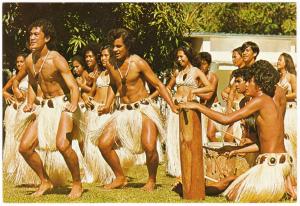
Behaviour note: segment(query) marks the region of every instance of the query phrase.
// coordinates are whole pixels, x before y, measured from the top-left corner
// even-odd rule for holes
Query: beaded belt
[[[287,102],[287,108],[297,108],[297,103],[295,102]]]
[[[121,104],[117,109],[117,110],[122,111],[126,109],[126,110],[130,110],[137,109],[141,106],[139,105],[149,105],[150,103],[150,101],[146,99],[142,99],[144,100],[141,100],[137,102],[129,104]]]
[[[18,110],[19,106],[19,103],[18,105],[15,101],[15,103],[9,103],[7,104],[8,106],[13,105],[13,108],[16,110]]]
[[[269,155],[263,154],[258,156],[256,160],[256,164],[261,164],[267,161],[267,164],[271,166],[278,164],[282,164],[286,162],[287,160],[291,165],[293,162],[293,158],[289,155],[285,153],[286,154],[276,155]]]
[[[50,108],[54,108],[53,100],[51,99],[45,99],[41,100],[38,100],[34,102],[38,105],[41,105],[41,107],[45,107],[43,106],[47,104],[47,106]],[[66,102],[70,99],[66,96],[64,96],[63,99],[64,102]]]

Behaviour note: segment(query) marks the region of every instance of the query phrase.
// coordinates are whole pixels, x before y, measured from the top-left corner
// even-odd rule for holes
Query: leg
[[[115,141],[115,129],[114,125],[109,125],[103,132],[101,136],[99,138],[98,146],[100,151],[103,156],[103,157],[109,165],[113,171],[116,177],[117,178],[113,180],[113,182],[104,186],[105,189],[110,189],[119,188],[125,186],[127,183],[126,177],[125,177],[122,169],[121,166],[119,158],[117,154],[113,148]]]
[[[207,128],[207,138],[210,140],[208,141],[215,142],[219,141],[217,140],[215,135],[216,133],[216,129],[215,125],[214,125],[212,120],[210,119],[208,119]]]
[[[66,112],[62,112],[60,120],[56,138],[56,146],[64,158],[69,169],[71,173],[73,181],[72,189],[69,195],[68,196],[73,199],[80,197],[82,194],[82,186],[80,176],[80,171],[79,167],[78,158],[75,152],[72,148],[72,139],[68,139],[66,134],[71,132],[73,127],[73,122]]]
[[[41,181],[41,184],[38,189],[34,194],[33,192],[33,196],[39,196],[43,195],[46,191],[53,188],[53,184],[50,181],[48,175],[47,175],[42,162],[39,155],[38,154],[35,150],[36,146],[38,145],[37,130],[37,122],[35,119],[35,121],[29,124],[24,133],[21,139],[20,145],[19,147],[19,151],[29,165],[39,177]]]
[[[141,137],[143,149],[145,150],[146,156],[146,161],[148,172],[149,177],[147,182],[143,188],[144,190],[149,191],[153,191],[155,187],[156,181],[156,177],[159,159],[158,161],[158,154],[156,149],[157,139],[157,129],[153,121],[151,121],[148,117],[144,116],[143,115],[142,132],[142,137]]]
[[[232,175],[233,176],[229,176],[222,179],[218,182],[212,182],[205,185],[205,193],[208,195],[214,196],[218,195],[224,191],[230,184],[231,183],[237,178],[236,176]]]
[[[292,184],[292,180],[290,175],[288,176],[287,176],[285,184],[287,194],[290,195],[291,199],[291,200],[295,200],[297,199],[297,195]]]

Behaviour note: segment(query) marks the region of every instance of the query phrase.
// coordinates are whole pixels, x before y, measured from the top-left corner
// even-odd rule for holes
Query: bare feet
[[[142,189],[145,191],[151,192],[152,191],[155,189],[155,185],[156,185],[154,181],[152,180],[148,180],[146,184],[144,185]]]
[[[113,180],[113,182],[104,186],[105,189],[110,189],[121,188],[127,185],[128,182],[127,181],[126,177],[117,177],[117,178]]]
[[[71,199],[75,199],[81,197],[81,196],[83,192],[82,186],[81,182],[77,183],[73,183],[71,192],[69,193],[68,197]]]
[[[32,196],[37,197],[41,196],[42,195],[47,191],[51,190],[53,188],[53,184],[49,181],[44,181],[46,182],[42,182],[37,191],[32,194]]]

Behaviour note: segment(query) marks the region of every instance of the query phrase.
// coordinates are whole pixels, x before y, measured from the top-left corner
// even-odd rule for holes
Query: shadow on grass
[[[35,188],[39,186],[35,184],[23,184],[15,186],[17,188]]]
[[[71,188],[67,187],[69,186],[61,187],[61,186],[59,187],[55,187],[52,189],[45,192],[44,195],[57,194],[62,194],[67,195],[71,192]],[[27,195],[31,195],[36,191],[29,191],[25,194]],[[83,194],[89,191],[88,189],[84,189],[82,194]]]
[[[144,183],[128,183],[126,186],[126,188],[141,188],[146,184]],[[156,184],[156,188],[155,186],[156,189],[162,187],[162,185],[160,184]]]

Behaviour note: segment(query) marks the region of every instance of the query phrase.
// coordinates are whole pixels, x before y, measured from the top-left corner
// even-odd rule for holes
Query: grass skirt
[[[3,171],[8,174],[13,173],[13,168],[15,167],[16,161],[16,144],[14,134],[14,128],[16,121],[17,110],[15,109],[14,108],[12,104],[8,106],[7,105],[5,112],[3,124],[4,124],[5,134],[5,138],[3,150]]]
[[[98,102],[93,101],[94,107],[93,111],[89,110],[87,112],[87,135],[85,141],[85,157],[84,157],[88,167],[88,169],[91,173],[91,178],[89,182],[97,182],[101,184],[106,184],[111,183],[115,176],[112,170],[103,157],[99,149],[96,145],[91,142],[91,139],[95,139],[100,136],[97,136],[97,131],[103,127],[103,125],[107,123],[111,116],[111,114],[106,114],[99,116],[96,108],[102,104],[96,103]],[[122,167],[125,171],[134,164],[135,156],[128,151],[124,148],[118,148],[115,150],[119,158]]]
[[[12,182],[14,185],[18,185],[39,184],[39,181],[40,182],[38,177],[35,173],[30,167],[19,152],[20,138],[20,136],[16,135],[15,136],[15,131],[19,131],[21,135],[22,134],[28,125],[35,117],[36,116],[32,113],[23,112],[23,109],[27,102],[23,102],[23,103],[19,105],[17,112],[14,118],[14,124],[10,125],[13,126],[13,131],[12,135],[13,139],[12,139],[14,146],[11,151],[12,153],[13,151],[13,158],[10,159],[9,170],[7,177],[8,181]]]
[[[275,202],[280,201],[283,197],[286,191],[285,186],[285,182],[288,175],[290,175],[291,169],[291,163],[290,156],[286,153],[266,153],[258,156],[256,165],[240,176],[227,188],[223,194],[224,196],[228,196],[228,194],[232,193],[234,197],[234,202]],[[280,163],[283,155],[285,158],[285,162]]]
[[[65,99],[65,95],[51,98],[54,107],[50,106],[49,100],[44,100],[44,106],[40,107],[37,113],[38,133],[38,138],[39,144],[37,148],[41,157],[42,161],[51,181],[56,185],[63,185],[67,183],[67,181],[71,179],[71,174],[61,153],[57,150],[56,145],[56,136],[60,119],[65,106],[69,102]],[[83,141],[85,130],[83,120],[82,113],[79,108],[73,113],[68,113],[73,120],[73,128],[72,133],[73,140]],[[77,154],[79,163],[81,168],[85,169],[83,158],[79,148],[75,145],[77,144],[72,142],[72,147]]]
[[[285,134],[287,135],[288,139],[289,140],[285,139],[285,143],[287,151],[293,158],[294,162],[292,174],[296,179],[297,181],[297,107],[296,102],[288,102],[287,105],[284,121],[284,126]]]
[[[159,109],[155,104],[151,102],[147,105],[142,104],[138,102],[135,103],[139,103],[139,108],[131,110],[116,110],[111,116],[106,123],[101,126],[98,130],[93,132],[90,139],[93,144],[98,145],[98,139],[105,130],[106,127],[111,127],[115,128],[115,134],[113,134],[117,140],[119,140],[122,147],[126,148],[128,150],[133,154],[139,154],[144,152],[141,141],[142,123],[143,115],[144,115],[154,122],[158,131],[158,138],[162,143],[165,139],[165,131],[159,113]]]
[[[179,115],[171,111],[170,111],[167,118],[167,129],[166,146],[167,166],[166,170],[169,175],[177,177],[181,176],[181,169],[180,154],[180,150],[179,129]]]

